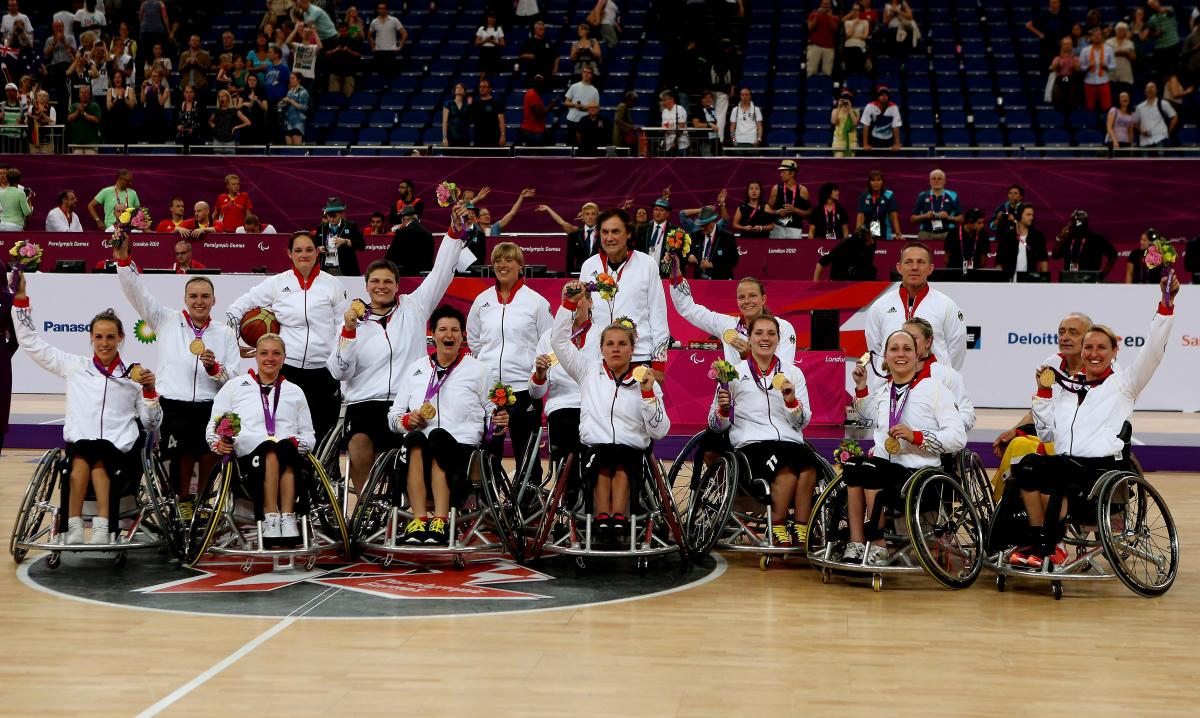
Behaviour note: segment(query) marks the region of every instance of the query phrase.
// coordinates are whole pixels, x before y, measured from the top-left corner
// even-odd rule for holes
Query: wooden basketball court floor
[[[1013,582],[1000,594],[986,569],[975,586],[959,593],[942,590],[923,577],[891,579],[878,594],[865,582],[820,582],[815,571],[779,562],[762,572],[754,556],[723,554],[727,567],[715,579],[677,592],[637,600],[538,612],[397,620],[316,620],[296,616],[268,619],[155,612],[79,601],[38,591],[20,582],[11,560],[0,571],[0,716],[329,716],[333,715],[544,716],[738,716],[742,715],[985,716],[1195,716],[1199,702],[1200,569],[1193,557],[1200,548],[1200,474],[1150,474],[1173,513],[1181,539],[1181,567],[1173,588],[1160,599],[1141,599],[1116,582],[1067,584],[1065,599],[1054,602],[1045,583]],[[8,450],[0,461],[0,527],[7,531],[40,451]]]

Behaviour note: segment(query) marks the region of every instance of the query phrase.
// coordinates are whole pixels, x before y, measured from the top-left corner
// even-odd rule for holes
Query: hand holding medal
[[[1054,369],[1048,366],[1042,366],[1037,373],[1037,382],[1039,387],[1048,389],[1054,387],[1057,377],[1057,375]]]
[[[784,373],[780,372],[774,375],[772,379],[771,386],[782,393],[785,399],[792,397],[795,393],[795,387],[790,381]]]
[[[361,299],[355,298],[350,303],[344,315],[344,326],[348,329],[352,330],[368,313],[368,305]]]
[[[631,375],[634,380],[640,385],[643,391],[652,391],[654,380],[654,373],[650,367],[643,365],[639,365],[632,370]]]

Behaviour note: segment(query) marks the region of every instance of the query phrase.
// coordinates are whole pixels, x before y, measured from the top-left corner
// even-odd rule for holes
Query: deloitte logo
[[[111,556],[64,554],[61,567],[50,570],[43,556],[19,566],[19,579],[32,587],[56,595],[137,609],[224,616],[389,619],[489,614],[565,608],[641,599],[699,586],[723,574],[726,564],[720,557],[710,557],[684,575],[675,556],[653,561],[643,575],[634,570],[632,561],[594,564],[583,574],[568,557],[550,558],[525,567],[503,556],[476,556],[460,570],[445,562],[396,562],[386,568],[368,561],[347,561],[338,555],[322,558],[312,570],[272,571],[269,563],[257,564],[246,574],[239,559],[214,557],[193,568],[183,567],[157,552],[130,552],[126,566],[113,570]]]
[[[1058,334],[1051,332],[1043,333],[1039,334],[1035,333],[1025,333],[1009,332],[1007,336],[1007,343],[1010,345],[1047,345],[1058,346]]]

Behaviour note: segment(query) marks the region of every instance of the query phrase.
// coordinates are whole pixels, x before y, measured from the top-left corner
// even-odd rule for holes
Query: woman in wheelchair
[[[216,455],[236,457],[248,491],[256,501],[256,519],[263,522],[263,548],[292,547],[301,543],[299,525],[295,511],[297,496],[297,477],[303,469],[302,457],[311,451],[315,442],[315,434],[308,404],[302,389],[280,375],[287,352],[283,339],[277,334],[267,333],[257,341],[254,356],[257,368],[226,383],[214,398],[213,415],[207,430],[207,438]],[[236,414],[240,421],[240,431],[234,438],[218,437],[215,426],[225,414]],[[255,481],[261,475],[261,485]]]
[[[887,553],[883,533],[886,517],[880,499],[881,491],[892,506],[897,507],[897,492],[912,474],[923,467],[941,467],[941,455],[959,451],[966,446],[966,431],[951,391],[930,375],[930,365],[921,369],[917,349],[920,343],[906,330],[896,330],[886,339],[883,369],[888,372],[889,380],[876,392],[868,392],[867,369],[859,364],[853,374],[856,387],[854,405],[861,418],[874,428],[872,456],[854,457],[845,462],[843,474],[848,490],[850,541],[843,554],[843,560],[861,560],[865,552],[868,566],[886,563]]]
[[[1108,471],[1129,468],[1120,431],[1133,413],[1138,396],[1152,378],[1165,353],[1174,318],[1174,299],[1180,285],[1176,279],[1168,289],[1165,276],[1161,281],[1163,292],[1145,344],[1127,371],[1114,372],[1112,366],[1121,344],[1112,329],[1096,323],[1087,331],[1082,340],[1083,373],[1071,376],[1053,372],[1060,391],[1042,385],[1043,372],[1054,367],[1041,366],[1037,373],[1039,383],[1031,407],[1038,435],[1046,442],[1054,441],[1055,455],[1029,455],[1013,468],[1013,478],[1020,489],[1034,543],[1011,553],[1009,563],[1039,569],[1047,558],[1056,566],[1067,559],[1066,549],[1060,542],[1064,531],[1063,520],[1089,492],[1097,479]]]
[[[600,362],[571,342],[574,312],[578,309],[578,298],[586,290],[580,281],[572,281],[563,288],[563,307],[568,310],[558,312],[551,335],[551,345],[562,367],[580,385],[580,439],[585,448],[581,458],[585,480],[592,486],[591,511],[595,516],[598,538],[602,541],[618,540],[629,533],[630,489],[641,487],[644,456],[653,440],[663,439],[671,426],[654,375],[647,366],[634,366],[631,361],[638,333],[632,321],[622,317],[604,329],[599,336]]]
[[[93,352],[91,357],[69,354],[46,343],[35,328],[22,274],[13,303],[17,320],[15,326],[19,342],[36,364],[66,380],[66,409],[64,439],[68,444],[69,480],[63,489],[66,506],[64,527],[60,513],[58,531],[66,530],[65,545],[85,544],[83,507],[89,484],[94,492],[97,510],[92,522],[92,535],[85,543],[99,545],[111,543],[111,531],[115,529],[119,500],[127,484],[141,476],[140,458],[135,449],[139,442],[140,430],[153,431],[160,425],[162,415],[156,391],[154,374],[136,364],[126,365],[118,353],[124,337],[123,324],[111,308],[93,317],[88,329]],[[118,476],[125,477],[121,482],[110,480]]]
[[[580,409],[581,401],[579,385],[565,370],[551,348],[551,335],[553,330],[548,330],[539,340],[536,351],[535,369],[529,384],[530,396],[535,399],[545,398],[545,410],[549,435],[549,449],[552,463],[557,466],[572,453],[581,454],[580,429]],[[570,341],[578,350],[593,351],[592,346],[595,342],[595,333],[589,332],[592,327],[591,296],[585,292],[575,299],[576,304],[570,327]]]
[[[405,543],[414,544],[449,545],[448,523],[450,508],[461,500],[469,477],[465,476],[470,457],[483,440],[492,405],[487,397],[493,383],[493,375],[482,362],[463,352],[465,317],[455,308],[443,304],[433,312],[429,320],[436,351],[411,363],[403,372],[399,391],[388,413],[388,424],[392,431],[402,435],[407,467],[407,494],[413,517],[405,529]],[[490,418],[496,430],[501,431],[509,425],[507,411],[498,411]],[[427,517],[428,494],[433,494],[433,514]]]
[[[809,400],[805,377],[799,368],[776,356],[780,343],[780,324],[775,317],[764,315],[749,320],[749,358],[736,364],[740,377],[729,384],[729,389],[718,389],[709,416],[709,427],[717,432],[728,431],[731,444],[746,456],[752,471],[748,481],[756,477],[769,479],[771,483],[771,517],[775,543],[780,546],[804,545],[817,475],[818,460],[804,442],[802,430],[812,418],[807,406]]]

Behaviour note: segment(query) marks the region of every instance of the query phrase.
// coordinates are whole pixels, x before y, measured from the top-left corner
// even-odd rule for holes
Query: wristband
[[[1035,396],[1038,398],[1047,399],[1053,399],[1053,393],[1052,388],[1039,387],[1037,391]]]
[[[540,386],[544,384],[548,378],[548,374],[546,379],[539,380],[536,370],[531,376],[531,382],[535,384]]]
[[[159,395],[157,393],[154,388],[148,387],[142,387],[142,395],[144,399],[149,400],[157,400]]]
[[[869,395],[869,391],[867,387],[860,388],[856,387],[855,392],[855,398],[865,398]]]
[[[352,339],[356,338],[356,328],[348,328],[343,325],[341,332],[341,337],[348,339]]]
[[[205,370],[208,375],[215,377],[221,372],[222,368],[219,362],[214,362],[211,367],[205,367]]]
[[[913,431],[913,438],[911,443],[917,446],[923,445],[924,440],[923,433],[919,431]]]
[[[651,367],[654,371],[659,372],[665,373],[666,363],[665,361],[651,361]]]
[[[728,407],[718,407],[718,414],[723,418],[728,418],[729,414],[729,410]]]
[[[1165,316],[1173,316],[1174,310],[1174,305],[1168,306],[1160,302],[1158,309],[1158,313]]]
[[[656,399],[653,389],[648,391],[644,389],[641,391],[642,399]]]
[[[24,298],[14,298],[13,303],[14,308],[29,308],[29,297],[25,296]]]
[[[126,258],[117,260],[117,266],[122,267],[127,267],[131,265],[131,259],[127,256]]]
[[[562,302],[562,306],[567,309],[573,312],[577,309],[578,304],[575,300],[568,298],[564,298]]]
[[[794,410],[799,406],[799,402],[797,397],[793,395],[790,400],[785,399],[785,406],[787,409]]]

